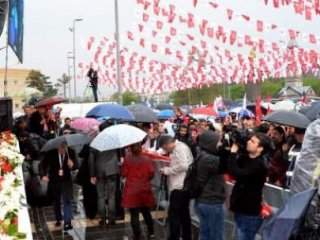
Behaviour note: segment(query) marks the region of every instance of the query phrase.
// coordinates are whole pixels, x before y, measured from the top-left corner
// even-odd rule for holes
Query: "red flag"
[[[163,26],[163,22],[158,20],[157,23],[157,27],[160,31],[161,30]]]
[[[194,39],[194,37],[192,35],[188,34],[185,35],[187,36],[189,40],[193,41]]]
[[[317,15],[320,14],[320,0],[314,0],[314,8]]]
[[[207,33],[209,38],[214,38],[214,29],[209,27],[207,29]]]
[[[303,12],[303,7],[302,7],[300,2],[295,1],[294,3],[294,7],[295,11],[297,14],[301,14],[302,16]]]
[[[133,37],[132,32],[128,31],[128,38],[133,41],[134,40]]]
[[[250,17],[246,15],[242,15],[242,16],[246,21],[250,21]]]
[[[275,8],[279,8],[279,0],[273,0],[273,3]]]
[[[146,22],[148,21],[149,17],[149,15],[145,13],[143,13],[143,21]]]
[[[306,5],[305,10],[305,16],[306,20],[310,20],[311,22],[312,18],[311,7],[307,7]]]
[[[152,4],[150,2],[146,1],[144,3],[144,10],[148,10],[146,9]]]
[[[249,35],[245,35],[245,44],[251,46],[253,44],[251,40],[251,37]]]
[[[307,96],[305,92],[303,92],[303,95],[301,101],[302,104],[308,104],[308,101]]]
[[[263,116],[261,108],[261,97],[258,97],[256,100],[256,124],[258,127],[261,123],[261,120]]]
[[[264,49],[264,41],[265,40],[261,39],[259,41],[259,51],[260,53],[264,53],[265,52]]]
[[[139,27],[139,31],[142,32],[144,27],[143,25],[139,24],[138,27]]]
[[[213,8],[217,8],[218,6],[218,4],[213,2],[209,2],[209,3]]]
[[[145,41],[142,37],[140,40],[140,45],[141,47],[145,47]]]
[[[153,30],[152,32],[152,36],[155,37],[157,34],[157,32]]]
[[[231,31],[230,36],[230,43],[232,46],[235,42],[237,37],[237,32],[235,31]]]
[[[295,40],[296,38],[296,32],[294,30],[290,29],[288,30],[289,32],[289,36],[291,40]]]
[[[257,20],[257,31],[259,32],[263,32],[264,26],[263,27],[263,22],[261,20]]]
[[[315,44],[317,43],[316,38],[314,34],[309,34],[309,39],[310,43]]]
[[[165,48],[165,55],[171,55],[172,54],[169,48]]]
[[[268,4],[268,0],[264,0],[266,6]]]
[[[154,6],[154,11],[155,15],[157,15],[158,16],[160,12],[160,7],[156,6]]]
[[[229,9],[227,9],[227,15],[229,20],[231,20],[233,15],[233,10]]]
[[[167,44],[171,41],[171,37],[167,36],[165,38],[166,45]]]
[[[177,31],[176,30],[174,27],[171,27],[170,30],[170,34],[173,36],[175,36]]]
[[[190,13],[189,12],[188,17],[187,23],[189,28],[193,28],[195,26],[194,19],[194,15]]]
[[[168,18],[168,22],[171,23],[173,22],[176,15],[177,14],[171,13],[170,14]]]
[[[193,0],[193,5],[195,8],[198,2],[197,0]]]
[[[277,25],[273,24],[272,23],[271,28],[273,30],[277,28]]]
[[[154,0],[154,5],[157,6],[159,5],[160,0]]]

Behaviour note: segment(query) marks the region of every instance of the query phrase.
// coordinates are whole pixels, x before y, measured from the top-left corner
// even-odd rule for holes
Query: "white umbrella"
[[[104,151],[116,149],[131,145],[135,143],[141,142],[146,136],[146,133],[138,128],[129,125],[123,124],[118,124],[120,125],[115,125],[107,128],[100,133],[98,135],[92,142],[90,146],[100,151]]]
[[[42,92],[35,88],[30,87],[26,87],[24,88],[17,91],[15,91],[17,92],[13,95],[17,97],[27,98],[32,96],[36,96],[40,97],[44,94]]]
[[[273,110],[294,110],[295,106],[295,105],[292,101],[288,100],[282,100],[284,101],[280,101],[274,104]]]

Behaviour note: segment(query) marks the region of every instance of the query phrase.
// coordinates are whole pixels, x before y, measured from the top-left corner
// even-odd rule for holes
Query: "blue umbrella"
[[[224,117],[225,117],[229,115],[229,112],[225,111],[218,111],[219,117],[223,118]]]
[[[166,119],[174,117],[175,115],[174,111],[170,109],[168,109],[160,111],[157,115],[159,119]]]
[[[127,109],[121,105],[117,104],[100,104],[102,105],[98,105],[91,109],[86,115],[86,117],[100,118],[104,117],[105,118],[112,118],[126,120],[133,120],[135,119],[132,113]]]
[[[286,240],[290,239],[297,234],[302,224],[308,208],[312,199],[317,192],[317,189],[313,188],[302,192],[298,193],[290,197],[285,204],[269,222],[265,226],[263,230],[263,240]]]

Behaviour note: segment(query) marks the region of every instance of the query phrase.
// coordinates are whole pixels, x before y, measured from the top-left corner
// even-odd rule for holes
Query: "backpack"
[[[209,179],[208,180],[202,183],[200,182],[197,169],[198,169],[199,157],[197,157],[194,161],[194,162],[190,164],[185,177],[183,186],[183,190],[187,192],[188,192],[189,196],[191,199],[195,199],[199,197],[204,187],[208,181]]]

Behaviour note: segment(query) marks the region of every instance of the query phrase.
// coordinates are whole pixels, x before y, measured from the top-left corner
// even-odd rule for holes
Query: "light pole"
[[[122,106],[123,103],[122,94],[122,86],[121,75],[120,56],[120,44],[119,29],[119,25],[118,6],[118,1],[116,0],[114,1],[115,7],[115,21],[116,39],[116,54],[117,72],[118,88],[119,102]]]
[[[70,102],[72,98],[71,91],[71,73],[72,65],[70,65],[70,61],[68,60],[73,59],[73,52],[68,52],[67,55],[67,64],[68,70],[69,84],[68,82],[69,88],[69,100]]]
[[[69,28],[70,30],[73,34],[73,70],[74,86],[74,102],[76,102],[76,27],[75,29],[76,25],[76,21],[77,22],[83,21],[83,19],[74,19],[73,21],[73,25],[72,29],[70,28]]]

